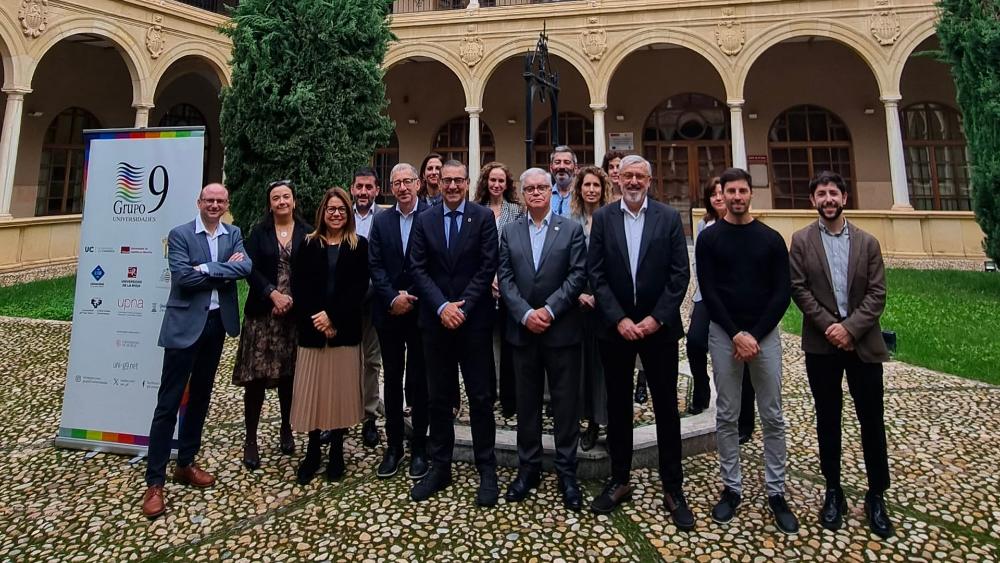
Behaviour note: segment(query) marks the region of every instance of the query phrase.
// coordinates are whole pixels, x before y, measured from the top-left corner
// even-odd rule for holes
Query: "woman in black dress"
[[[243,463],[250,471],[260,467],[257,433],[266,389],[277,388],[281,415],[280,450],[287,455],[294,454],[295,446],[289,420],[295,363],[296,335],[292,306],[290,271],[291,258],[311,228],[298,214],[291,180],[281,180],[270,184],[267,191],[265,213],[261,221],[253,227],[245,243],[246,252],[253,261],[253,269],[248,279],[249,291],[244,310],[244,321],[232,380],[235,385],[244,387],[244,408],[246,432],[243,451]]]

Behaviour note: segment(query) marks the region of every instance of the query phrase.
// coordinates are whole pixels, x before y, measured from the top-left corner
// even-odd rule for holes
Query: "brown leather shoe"
[[[185,467],[176,467],[173,477],[175,481],[184,484],[188,484],[195,487],[202,488],[210,487],[214,484],[215,480],[214,476],[201,469],[194,463]]]
[[[143,515],[152,520],[165,513],[165,501],[162,485],[150,485],[147,489],[143,496],[142,509]]]

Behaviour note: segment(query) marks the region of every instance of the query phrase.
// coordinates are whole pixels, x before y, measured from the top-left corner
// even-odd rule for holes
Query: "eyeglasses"
[[[467,178],[461,177],[443,177],[439,180],[441,184],[446,186],[451,184],[460,185],[464,184],[467,180]]]
[[[641,182],[646,180],[650,178],[650,176],[645,174],[639,173],[626,172],[620,174],[620,178],[624,181],[628,182],[629,181],[636,180]]]
[[[551,190],[551,187],[547,185],[526,185],[522,187],[522,191],[526,194],[545,193]]]
[[[417,183],[417,178],[405,178],[401,179],[395,180],[391,182],[391,187],[396,188],[402,186],[411,187],[416,181]]]
[[[213,205],[227,205],[230,201],[227,199],[199,198],[200,201],[206,204]]]
[[[325,214],[330,216],[335,215],[346,215],[348,212],[348,208],[343,206],[335,206],[331,207],[326,207],[324,210]]]
[[[292,181],[289,179],[285,179],[283,180],[279,180],[269,183],[267,187],[269,190],[282,185],[287,186],[291,188],[292,186]]]

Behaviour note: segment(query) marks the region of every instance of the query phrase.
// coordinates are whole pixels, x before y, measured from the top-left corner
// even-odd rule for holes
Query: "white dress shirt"
[[[367,214],[362,216],[355,206],[354,212],[356,227],[356,235],[368,238],[373,223],[374,211],[374,203],[373,203]]]

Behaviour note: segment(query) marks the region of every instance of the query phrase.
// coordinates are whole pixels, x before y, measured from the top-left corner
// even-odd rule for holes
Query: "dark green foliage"
[[[391,0],[242,0],[223,31],[233,41],[232,86],[222,92],[221,128],[226,157],[226,183],[231,191],[231,211],[239,225],[245,228],[255,223],[265,208],[264,195],[268,183],[282,179],[293,179],[301,211],[310,221],[321,194],[332,185],[347,186],[356,167],[369,164],[375,149],[386,144],[395,124],[385,115],[386,100],[381,63],[393,37],[387,21]]]
[[[1000,0],[940,0],[941,18],[937,28],[943,59],[951,65],[957,91],[957,100],[964,117],[963,123],[969,145],[973,167],[972,181],[974,209],[979,223],[986,235],[985,250],[992,259],[1000,261]]]

